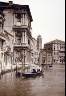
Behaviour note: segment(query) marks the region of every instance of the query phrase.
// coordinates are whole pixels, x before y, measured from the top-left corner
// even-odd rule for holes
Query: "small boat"
[[[23,73],[22,76],[26,78],[31,78],[29,77],[34,78],[38,76],[42,76],[43,73],[41,72],[37,72],[39,73]]]
[[[43,74],[43,72],[41,71],[36,72],[26,73],[24,73],[21,75],[26,78],[32,77],[33,78],[34,78],[38,76],[42,76]]]
[[[38,76],[42,76],[43,74],[43,72],[41,71],[39,72],[37,72],[33,73],[35,72],[27,73],[22,73],[22,76],[26,78],[31,78],[29,77],[34,78]],[[19,72],[17,72],[16,76],[19,77],[21,76],[21,73]]]
[[[42,70],[41,72],[39,68],[36,72],[36,69],[32,69],[32,71],[30,71],[30,68],[28,72],[27,73],[27,69],[30,67],[26,67],[23,71],[23,73],[19,72],[16,72],[16,76],[20,77],[21,75],[26,78],[31,78],[29,77],[34,78],[38,76],[41,76],[43,74]]]
[[[26,78],[30,78],[30,77],[34,78],[38,75],[35,73],[23,73],[22,76]]]
[[[36,70],[34,69],[33,68],[32,72],[31,72],[22,73],[22,76],[26,78],[33,77],[33,78],[37,76]]]

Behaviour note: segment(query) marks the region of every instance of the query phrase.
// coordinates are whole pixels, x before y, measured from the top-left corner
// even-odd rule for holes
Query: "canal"
[[[20,77],[16,77],[14,72],[10,73],[7,73],[2,76],[0,80],[0,96],[65,96],[65,65],[53,65],[53,67],[48,67],[48,68],[44,70],[44,75],[39,77],[34,78],[30,78],[26,79]]]

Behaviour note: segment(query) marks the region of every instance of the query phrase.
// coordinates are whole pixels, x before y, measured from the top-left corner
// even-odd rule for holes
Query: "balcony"
[[[14,30],[19,29],[26,29],[30,30],[28,26],[26,25],[21,25],[21,23],[17,23],[17,25],[14,25],[13,28]]]
[[[31,49],[31,46],[26,43],[21,43],[19,44],[15,43],[12,45],[16,48],[27,48]]]
[[[61,57],[65,57],[65,53],[59,53],[60,58]]]
[[[59,51],[61,52],[65,52],[65,48],[63,48]]]
[[[30,34],[33,35],[31,34],[32,32],[31,31],[33,30],[26,25],[22,25],[21,23],[16,24],[18,25],[13,25],[12,29],[13,27],[13,31],[14,29],[15,31],[20,30],[27,29]]]

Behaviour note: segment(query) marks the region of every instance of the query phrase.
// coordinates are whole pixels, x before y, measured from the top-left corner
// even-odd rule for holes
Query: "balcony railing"
[[[66,50],[65,49],[66,48],[61,49],[60,52],[64,51],[63,52]]]
[[[19,43],[21,44],[14,43],[14,45],[12,46],[17,47],[26,47],[31,49],[31,46],[26,43]]]
[[[12,29],[13,28],[15,30],[23,29],[27,29],[32,36],[31,31],[33,30],[26,25],[22,25],[21,23],[19,24],[13,25]]]
[[[60,53],[59,56],[61,56],[61,57],[66,55],[64,54],[66,53]]]
[[[29,27],[26,25],[21,25],[21,22],[19,25],[15,25],[14,24],[13,29],[18,29],[21,28],[19,29],[23,28],[27,28],[29,31]]]

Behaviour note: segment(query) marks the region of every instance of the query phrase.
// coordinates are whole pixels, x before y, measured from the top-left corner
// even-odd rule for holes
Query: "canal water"
[[[35,78],[31,78],[25,79],[20,77],[16,77],[14,72],[5,74],[1,77],[0,82],[0,96],[65,96],[65,65],[53,65],[53,67],[48,67],[48,68],[44,70],[44,72],[43,76],[40,76],[39,78],[39,76]]]

